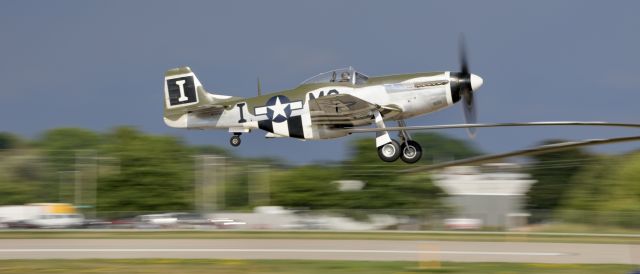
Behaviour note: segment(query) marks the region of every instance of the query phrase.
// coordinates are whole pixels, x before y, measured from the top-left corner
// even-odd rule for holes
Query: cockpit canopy
[[[358,85],[366,83],[369,77],[356,71],[356,70],[351,67],[346,68],[336,69],[327,72],[321,73],[306,80],[301,83],[301,85],[309,84],[328,83],[350,83],[354,85]]]

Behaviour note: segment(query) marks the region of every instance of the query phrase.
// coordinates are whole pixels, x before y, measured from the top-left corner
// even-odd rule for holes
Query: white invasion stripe
[[[301,101],[294,101],[296,102],[291,102],[290,105],[291,110],[301,109],[303,106]]]
[[[570,253],[548,252],[500,252],[478,251],[430,251],[408,250],[358,250],[318,249],[205,249],[171,249],[125,248],[109,248],[105,249],[87,248],[57,248],[53,249],[0,249],[0,253],[15,252],[249,252],[272,253],[276,252],[315,253],[367,253],[410,254],[439,254],[462,255],[486,255],[509,256],[560,256],[575,255]]]
[[[273,122],[272,120],[273,133],[275,134],[284,136],[288,137],[289,135],[288,121],[286,120],[284,121],[279,123],[277,122]]]
[[[256,115],[265,115],[267,112],[267,107],[258,107],[254,109]]]
[[[308,107],[304,110],[307,110],[301,114],[301,118],[303,130],[304,138],[307,139],[313,139],[314,137],[314,132],[312,124],[311,116],[309,112]]]

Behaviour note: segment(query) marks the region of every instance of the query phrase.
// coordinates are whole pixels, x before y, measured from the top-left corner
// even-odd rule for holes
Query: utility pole
[[[201,155],[196,155],[198,156],[194,156],[194,209],[199,213],[204,213],[202,206],[202,192],[203,194],[202,187],[202,169],[201,167],[202,163],[202,159],[203,159]]]
[[[96,150],[77,150],[75,154],[75,174],[76,172],[75,180],[74,203],[76,207],[82,208],[84,213],[91,218],[96,218],[97,196],[98,162],[98,156]]]
[[[196,156],[195,165],[195,181],[194,185],[195,193],[195,198],[194,200],[196,209],[202,214],[210,213],[223,208],[225,203],[225,193],[224,189],[226,161],[225,157],[213,155],[201,155]]]
[[[262,206],[270,204],[270,184],[268,175],[269,175],[269,165],[252,165],[248,167],[250,169],[248,173],[249,176],[248,181],[248,202],[250,206]]]
[[[76,207],[80,205],[82,201],[82,193],[81,189],[82,185],[80,175],[80,173],[77,167],[76,168],[74,179],[74,203]]]
[[[215,170],[217,167],[217,157],[213,157],[209,155],[202,156],[204,161],[202,165],[203,173],[203,202],[203,209],[205,213],[211,213],[217,210],[217,195],[218,197],[217,188],[218,182],[216,174],[218,172],[214,172],[213,176],[211,176],[212,170],[216,171]]]
[[[78,192],[78,187],[77,189],[78,181],[78,171],[73,170],[69,171],[58,171],[58,202],[61,203],[70,203],[75,202],[76,196]],[[73,174],[73,182],[74,186],[72,188],[69,184],[70,178],[71,178],[70,174]]]
[[[99,162],[98,152],[95,150],[91,150],[90,167],[91,177],[91,183],[89,189],[88,188],[89,193],[91,208],[88,213],[90,218],[97,218],[97,189],[99,169]]]

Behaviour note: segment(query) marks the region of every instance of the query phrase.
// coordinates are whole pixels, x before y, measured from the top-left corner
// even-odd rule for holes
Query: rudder
[[[168,70],[165,74],[165,81],[164,85],[165,97],[165,110],[172,109],[183,108],[199,104],[201,100],[206,99],[203,89],[199,93],[197,89],[202,89],[202,84],[188,66],[177,68]]]

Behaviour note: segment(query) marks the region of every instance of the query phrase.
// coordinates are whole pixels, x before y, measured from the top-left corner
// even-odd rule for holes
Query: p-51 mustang
[[[307,79],[295,88],[265,95],[261,95],[259,82],[257,97],[245,98],[214,94],[206,91],[201,83],[188,66],[169,70],[165,73],[164,92],[164,121],[169,127],[196,129],[226,129],[233,134],[230,140],[231,146],[239,146],[241,142],[240,135],[258,129],[266,131],[266,138],[289,137],[308,140],[336,138],[355,133],[376,132],[376,146],[380,159],[386,162],[393,162],[399,158],[406,163],[415,163],[422,157],[421,145],[413,140],[407,131],[450,128],[466,128],[472,137],[478,127],[571,125],[640,127],[636,124],[596,122],[552,122],[477,124],[474,103],[474,94],[484,83],[480,76],[470,73],[463,48],[461,48],[461,68],[459,72],[443,71],[370,77],[351,68],[332,70]],[[462,101],[467,124],[406,127],[405,119],[434,112],[451,106]],[[386,127],[385,121],[396,120],[398,127]],[[389,131],[399,131],[399,141],[390,137]],[[615,140],[610,142],[634,141],[640,138],[631,140]]]

